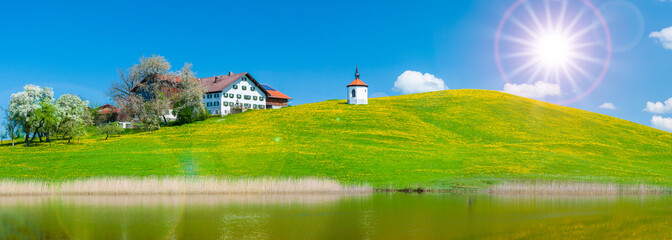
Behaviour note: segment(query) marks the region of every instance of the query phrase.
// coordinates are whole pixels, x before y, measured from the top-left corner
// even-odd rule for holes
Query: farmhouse
[[[251,109],[274,109],[287,106],[290,97],[265,84],[261,84],[247,72],[235,74],[231,72],[227,75],[217,76],[199,79],[202,86],[206,88],[206,94],[204,98],[204,102],[207,110],[214,115],[225,115],[239,113]]]
[[[242,112],[251,109],[275,109],[288,106],[288,101],[292,100],[292,98],[266,84],[261,84],[247,72],[234,74],[233,72],[228,72],[230,74],[197,79],[206,90],[204,98],[204,105],[211,115],[225,115]],[[178,77],[170,75],[162,75],[158,77],[158,81],[165,81],[161,90],[167,98],[178,91],[173,84],[180,81]],[[131,91],[137,93],[146,98],[152,98],[151,93],[146,88],[138,87],[147,83],[147,77]],[[176,118],[171,112],[165,117],[170,120],[175,120]]]

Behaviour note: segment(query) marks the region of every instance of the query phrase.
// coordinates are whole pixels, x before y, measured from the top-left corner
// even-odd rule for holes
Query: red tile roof
[[[283,93],[276,90],[267,90],[269,94],[268,98],[274,98],[285,99],[292,100],[292,98],[284,94]]]
[[[356,79],[348,85],[348,87],[353,86],[364,86],[368,87],[368,85],[366,84],[358,78]]]

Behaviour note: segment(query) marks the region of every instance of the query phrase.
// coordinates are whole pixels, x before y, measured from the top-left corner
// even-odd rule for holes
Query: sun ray
[[[536,33],[526,25],[521,22],[516,17],[512,17],[511,20],[512,22],[522,29],[527,33],[533,38],[535,39],[538,38],[538,34]]]
[[[533,51],[523,51],[514,53],[507,54],[502,56],[502,59],[509,59],[527,57],[534,56],[536,53]]]
[[[537,16],[536,14],[530,5],[527,1],[524,5],[529,15],[530,16],[540,32],[544,32],[544,28]]]
[[[565,35],[572,31],[573,29],[585,13],[587,10],[584,8],[582,8],[572,20],[568,26],[564,27],[564,32],[563,30],[562,34]]]
[[[543,69],[542,67],[537,67],[534,71],[532,75],[531,74],[529,79],[528,77],[527,83],[534,83],[536,79],[539,75]]]
[[[584,43],[576,43],[573,45],[573,49],[576,50],[584,48],[599,46],[600,43],[598,42],[586,42]]]
[[[504,40],[505,40],[513,42],[518,43],[529,46],[529,47],[533,47],[535,44],[534,42],[521,38],[508,35],[504,35],[501,37],[503,41]]]
[[[569,61],[568,64],[571,68],[580,73],[586,78],[591,79],[594,77],[591,75],[582,68],[575,63],[571,61]]]
[[[580,37],[593,30],[596,28],[601,26],[601,23],[597,22],[594,22],[588,26],[576,32],[568,37],[568,38],[570,41],[574,41]]]
[[[563,65],[562,68],[564,74],[566,78],[572,87],[574,89],[578,89],[580,88],[576,82],[572,73],[568,68],[567,70],[567,65]]]
[[[555,29],[561,29],[563,28],[562,25],[563,24],[565,20],[564,19],[566,14],[567,8],[567,3],[566,1],[562,1],[561,4],[562,5],[561,8],[559,16],[556,24]]]
[[[575,52],[568,56],[573,59],[580,60],[597,64],[603,64],[603,60],[597,58],[591,57],[581,53]]]
[[[553,31],[554,28],[552,22],[552,14],[551,14],[549,1],[545,1],[544,3],[545,7],[546,23],[546,29]]]
[[[513,70],[510,74],[511,77],[515,77],[515,76],[523,71],[528,69],[534,66],[538,63],[538,60],[534,59],[530,60],[524,64]]]

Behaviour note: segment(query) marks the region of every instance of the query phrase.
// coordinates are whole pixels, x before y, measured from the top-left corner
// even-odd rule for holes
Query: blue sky
[[[496,66],[493,47],[498,24],[514,0],[482,0],[475,1],[287,1],[157,2],[116,1],[112,3],[84,2],[25,2],[16,1],[4,3],[0,17],[2,35],[0,42],[0,102],[5,107],[11,94],[20,91],[23,85],[30,83],[54,88],[56,94],[73,93],[99,104],[110,102],[105,94],[110,82],[116,80],[118,68],[128,68],[142,56],[164,55],[177,70],[185,62],[192,62],[199,78],[232,72],[249,72],[260,81],[271,85],[294,98],[295,105],[345,97],[345,87],[353,78],[355,65],[359,65],[362,80],[370,85],[370,93],[397,95],[405,92],[395,88],[395,82],[406,70],[428,73],[441,80],[450,89],[480,89],[503,90],[505,83]],[[612,54],[610,66],[601,84],[588,96],[567,106],[610,115],[650,126],[654,115],[672,121],[665,104],[657,113],[644,112],[647,101],[662,102],[672,97],[672,50],[665,49],[661,39],[649,37],[652,32],[659,32],[672,25],[672,2],[659,0],[591,0],[592,4],[602,9],[610,29],[615,49]],[[613,103],[617,109],[613,110],[597,108],[605,102]]]

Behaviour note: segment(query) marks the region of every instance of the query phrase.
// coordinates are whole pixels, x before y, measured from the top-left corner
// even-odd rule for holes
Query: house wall
[[[368,104],[368,87],[362,86],[349,86],[351,87],[347,87],[347,94],[348,104]],[[355,97],[352,96],[352,91],[354,90],[355,92]]]
[[[288,106],[288,100],[286,99],[272,98],[268,98],[266,102],[266,108],[269,109],[277,109]]]
[[[204,101],[206,108],[211,114],[222,115],[230,115],[234,107],[230,106],[238,104],[238,108],[249,109],[266,109],[266,96],[259,86],[254,84],[251,80],[244,76],[230,85],[221,92],[215,92],[206,94]],[[246,99],[245,96],[249,96],[249,99]],[[233,87],[237,85],[237,89]],[[251,90],[253,86],[255,90]]]

